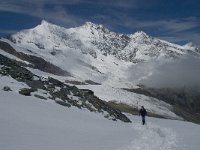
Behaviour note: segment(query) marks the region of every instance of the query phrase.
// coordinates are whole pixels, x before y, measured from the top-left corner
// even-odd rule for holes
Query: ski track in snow
[[[178,140],[176,133],[172,129],[164,127],[148,122],[148,125],[146,125],[142,126],[141,123],[138,122],[133,124],[132,129],[138,131],[139,133],[137,134],[139,134],[138,138],[133,140],[130,144],[122,147],[117,150],[176,150],[178,141],[177,138]]]

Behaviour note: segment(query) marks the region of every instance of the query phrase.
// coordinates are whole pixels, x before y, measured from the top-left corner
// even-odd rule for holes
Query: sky
[[[191,42],[196,45],[200,45],[200,0],[0,0],[0,37],[4,37],[23,29],[33,28],[39,24],[44,19],[50,22],[67,28],[79,26],[88,21],[98,24],[102,24],[110,30],[115,32],[129,34],[142,30],[151,36],[155,37],[175,43],[181,44],[182,45]]]

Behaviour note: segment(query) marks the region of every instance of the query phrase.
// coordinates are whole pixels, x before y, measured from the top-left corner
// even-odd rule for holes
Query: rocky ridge
[[[27,84],[29,88],[24,88],[20,89],[19,94],[21,94],[25,96],[34,96],[40,99],[47,100],[52,100],[61,105],[67,107],[67,108],[72,106],[76,107],[80,109],[86,109],[92,112],[96,112],[101,113],[107,118],[116,121],[116,120],[120,120],[124,122],[131,122],[127,117],[118,110],[111,107],[105,102],[96,97],[92,91],[88,90],[81,90],[74,86],[70,86],[50,77],[49,78],[45,78],[35,75],[28,70],[24,68],[19,65],[14,61],[7,58],[2,55],[0,55],[0,75],[3,76],[7,76],[16,80],[23,83]],[[11,91],[13,90],[9,87],[3,87],[4,91]]]

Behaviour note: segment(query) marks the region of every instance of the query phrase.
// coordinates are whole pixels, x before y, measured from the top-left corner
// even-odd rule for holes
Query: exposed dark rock
[[[18,52],[9,44],[5,42],[1,41],[0,42],[0,49],[4,50],[4,51],[17,57],[34,65],[34,66],[29,65],[31,66],[29,67],[32,67],[36,69],[38,69],[45,72],[51,73],[57,75],[61,75],[70,76],[70,73],[66,72],[68,71],[65,71],[58,67],[44,60],[43,58],[34,56],[35,55],[29,55],[19,52]]]
[[[31,88],[30,89],[26,88],[21,89],[19,92],[21,95],[30,96],[31,96],[31,92],[35,92],[35,90]]]
[[[64,84],[60,81],[50,77],[49,76],[48,81],[51,83],[55,86],[63,86]]]
[[[75,81],[65,80],[65,84],[66,83],[77,85],[87,85],[87,83],[78,81]]]
[[[47,98],[43,96],[36,94],[34,94],[35,97],[41,99],[47,100]]]
[[[63,106],[70,107],[72,106],[68,103],[61,101],[55,101],[56,103],[62,105]]]
[[[3,89],[5,91],[12,91],[10,87],[6,86],[4,86]]]
[[[33,43],[40,49],[44,49],[44,45],[43,45],[40,43]]]
[[[102,85],[99,83],[95,82],[91,80],[85,80],[85,82],[91,85]]]
[[[92,95],[94,95],[94,92],[92,90],[86,89],[81,89],[81,91],[83,91],[85,93]]]
[[[50,51],[51,55],[55,56],[56,54],[55,50],[54,52],[53,50],[51,53]]]
[[[28,80],[27,79],[26,84],[34,89],[41,89],[46,90],[46,87],[45,87],[43,82],[40,80]]]

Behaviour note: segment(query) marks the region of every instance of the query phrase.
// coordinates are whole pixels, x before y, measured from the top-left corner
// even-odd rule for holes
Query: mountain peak
[[[86,23],[82,26],[97,26],[97,25],[91,22],[84,22]]]
[[[42,26],[46,26],[51,25],[58,26],[54,24],[49,22],[48,21],[43,19],[44,20],[42,20],[40,25]]]
[[[79,27],[81,27],[88,28],[94,30],[100,30],[106,33],[110,32],[109,31],[109,29],[108,29],[101,24],[97,24],[90,22],[84,22],[86,23]]]
[[[49,22],[43,19],[41,22],[41,25],[48,24],[49,24]]]
[[[143,31],[138,31],[133,34],[135,36],[145,37],[149,37],[149,35],[148,35]]]
[[[44,32],[52,32],[56,33],[58,31],[64,31],[62,30],[67,29],[65,28],[60,26],[47,21],[48,20],[42,20],[40,24],[34,28],[34,31],[39,33]]]
[[[139,31],[135,32],[135,33],[130,35],[131,38],[137,40],[141,41],[146,40],[144,41],[148,40],[148,41],[152,39],[152,37],[147,34],[143,31]]]
[[[194,44],[191,42],[187,43],[183,46],[194,47]]]

